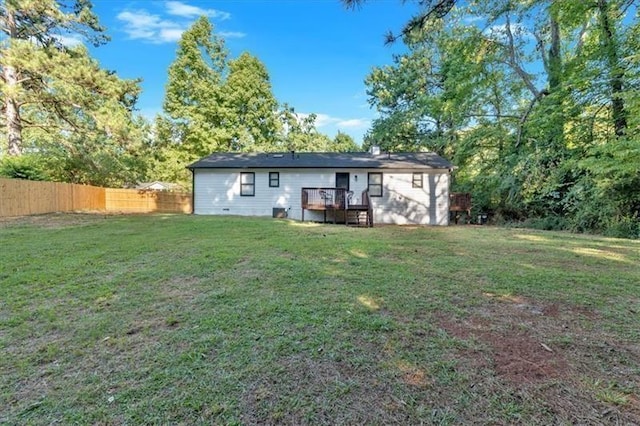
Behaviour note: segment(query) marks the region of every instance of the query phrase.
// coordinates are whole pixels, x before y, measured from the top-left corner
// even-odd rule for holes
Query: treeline
[[[176,58],[169,69],[163,112],[152,122],[136,114],[135,105],[141,91],[140,80],[120,79],[115,72],[102,69],[83,43],[100,46],[109,40],[88,0],[5,0],[0,5],[0,92],[2,96],[2,134],[4,142],[0,148],[0,175],[4,176],[118,187],[151,180],[164,180],[189,185],[190,181],[185,165],[215,151],[347,151],[360,149],[348,135],[341,133],[332,139],[316,131],[314,114],[301,116],[292,107],[278,102],[273,95],[267,68],[255,57],[247,53],[230,60],[223,39],[215,35],[213,25],[203,16],[179,40]]]
[[[389,151],[434,150],[456,164],[453,190],[472,193],[476,210],[490,213],[495,221],[515,221],[545,228],[600,232],[615,236],[640,237],[640,28],[637,6],[633,0],[429,0],[416,2],[424,8],[397,34],[389,34],[388,41],[405,43],[408,52],[395,57],[392,65],[375,68],[366,80],[370,102],[381,114],[367,135],[363,149],[375,144]],[[188,184],[185,165],[214,151],[348,151],[360,148],[344,133],[331,139],[316,130],[314,115],[302,116],[274,98],[266,66],[248,52],[230,60],[223,41],[204,16],[183,34],[169,71],[163,110],[151,123],[134,113],[141,81],[120,79],[115,72],[102,69],[82,43],[68,43],[70,37],[98,46],[109,41],[88,0],[4,0],[0,5],[0,90],[3,100],[0,175],[117,187],[147,180],[165,180]],[[365,0],[342,0],[354,5]]]
[[[294,109],[286,104],[279,104],[273,95],[268,72],[264,64],[257,58],[248,53],[241,54],[238,58],[230,60],[222,39],[214,34],[212,25],[206,17],[202,17],[185,32],[179,42],[176,58],[169,68],[163,114],[158,116],[155,123],[154,150],[155,169],[153,174],[163,180],[178,181],[187,178],[184,165],[213,152],[335,151],[354,151],[360,149],[349,136],[340,132],[333,140],[315,129],[315,115],[299,116]]]
[[[392,151],[429,149],[444,155],[457,166],[454,176],[454,190],[472,192],[476,209],[492,213],[496,221],[516,221],[543,228],[601,232],[614,236],[640,237],[640,54],[640,28],[636,4],[630,0],[487,0],[457,1],[421,1],[424,8],[397,34],[388,34],[389,41],[404,42],[408,53],[396,57],[393,65],[375,68],[366,79],[371,104],[382,114],[366,137],[365,145],[375,144]],[[350,5],[362,1],[344,1]]]

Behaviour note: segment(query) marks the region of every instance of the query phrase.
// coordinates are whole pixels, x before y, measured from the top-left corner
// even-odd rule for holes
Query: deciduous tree
[[[183,33],[179,41],[175,59],[169,68],[164,105],[165,120],[172,125],[171,138],[167,143],[179,144],[186,161],[191,161],[215,151],[224,150],[230,145],[231,135],[230,129],[223,124],[226,116],[223,87],[225,74],[227,70],[227,53],[223,40],[213,33],[213,26],[207,17],[202,16],[188,30]]]
[[[230,129],[231,136],[227,150],[231,152],[236,151],[272,151],[277,148],[277,139],[282,126],[278,118],[278,103],[273,95],[268,71],[262,62],[257,58],[245,52],[236,59],[229,62],[229,73],[223,88],[223,101],[226,113],[224,125]]]
[[[344,132],[338,131],[332,142],[331,147],[331,151],[336,152],[357,152],[362,150],[356,143],[352,137]]]
[[[366,80],[371,103],[381,114],[367,135],[365,145],[380,144],[389,150],[434,150],[453,160],[458,167],[455,178],[456,189],[472,191],[478,207],[514,219],[551,217],[550,223],[578,230],[598,230],[619,229],[622,224],[640,227],[640,190],[637,158],[640,151],[640,128],[635,117],[640,110],[639,79],[637,4],[630,0],[555,1],[551,0],[505,1],[475,0],[467,2],[421,2],[425,7],[419,20],[411,19],[398,38],[407,45],[408,53],[394,58],[393,65],[375,68]],[[433,11],[446,3],[453,7]]]

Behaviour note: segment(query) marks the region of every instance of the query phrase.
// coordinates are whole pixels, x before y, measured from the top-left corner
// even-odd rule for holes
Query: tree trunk
[[[551,43],[548,54],[548,60],[549,66],[548,73],[549,91],[553,93],[557,91],[561,84],[562,76],[561,77],[562,71],[561,45],[559,22],[554,14],[551,14],[550,21]]]
[[[609,68],[612,109],[613,122],[616,136],[620,137],[625,135],[627,125],[626,112],[623,97],[625,72],[620,63],[618,48],[614,33],[614,29],[609,16],[610,5],[608,0],[598,0],[598,9],[607,64]]]
[[[17,74],[14,67],[10,67],[6,66],[4,69],[4,76],[8,89],[5,95],[5,107],[7,135],[8,141],[7,150],[7,154],[11,156],[19,156],[22,152],[22,129],[18,103],[16,101],[12,94],[15,93],[15,89],[17,85]]]
[[[11,156],[19,156],[22,152],[22,127],[21,123],[19,102],[16,98],[19,82],[19,76],[15,67],[5,64],[3,67],[3,76],[6,85],[5,100],[5,108],[6,128],[8,141],[7,150],[7,154]],[[6,9],[6,23],[10,39],[9,42],[17,37],[17,30],[14,13],[8,6]]]
[[[552,118],[550,140],[551,146],[558,150],[557,153],[560,154],[564,151],[565,145],[564,130],[566,118],[565,119],[563,100],[564,95],[561,93],[563,80],[563,65],[561,49],[561,33],[557,15],[554,13],[550,13],[550,30],[551,36],[550,45],[548,53],[548,75],[549,93],[552,97],[548,100],[552,102],[555,113]]]

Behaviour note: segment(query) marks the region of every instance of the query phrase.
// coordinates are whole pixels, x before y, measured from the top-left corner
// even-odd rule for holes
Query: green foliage
[[[238,58],[229,62],[229,74],[224,85],[223,101],[226,108],[226,118],[224,124],[231,130],[231,139],[226,151],[233,152],[241,151],[249,152],[272,151],[282,126],[278,118],[278,104],[273,95],[269,77],[266,67],[255,57],[245,52]]]
[[[147,147],[149,152],[148,171],[147,175],[151,180],[155,180],[179,183],[185,185],[190,184],[191,180],[191,173],[185,167],[192,159],[191,155],[181,149],[180,136],[177,132],[177,127],[163,115],[157,115],[154,122]]]
[[[416,30],[402,36],[409,52],[394,58],[393,65],[374,69],[366,80],[370,102],[381,114],[366,137],[365,147],[375,144],[386,150],[432,150],[450,159],[457,167],[454,177],[454,190],[472,192],[476,210],[490,211],[507,221],[526,221],[542,228],[605,232],[613,227],[634,235],[633,226],[614,225],[631,223],[640,213],[640,126],[637,118],[640,114],[640,57],[637,53],[639,29],[638,16],[626,16],[632,12],[624,1],[610,0],[595,2],[496,2],[480,0],[473,2],[459,2],[445,14],[432,17],[425,15]],[[538,48],[532,49],[533,38]]]
[[[640,218],[637,216],[626,216],[612,219],[606,223],[606,227],[604,231],[604,235],[616,238],[631,238],[636,239],[640,238]]]
[[[355,142],[352,137],[345,133],[339,131],[334,138],[330,151],[335,152],[357,152],[361,150],[361,149]]]
[[[179,42],[175,60],[169,67],[164,106],[166,126],[172,126],[169,135],[172,139],[161,142],[167,145],[178,145],[188,162],[230,146],[231,138],[231,129],[223,125],[227,114],[224,103],[223,78],[227,68],[227,53],[223,40],[213,34],[213,27],[209,20],[203,16],[184,32]]]
[[[59,35],[79,37],[97,46],[107,40],[88,0],[66,2],[50,0],[8,0],[0,7],[0,17],[6,37],[0,46],[0,64],[3,74],[0,85],[5,105],[3,120],[6,127],[7,155],[19,155],[23,152],[31,152],[51,179],[80,183],[121,185],[130,182],[143,173],[143,169],[133,172],[141,153],[141,138],[143,123],[133,117],[132,112],[140,90],[139,81],[120,79],[114,72],[102,69],[83,44],[72,47],[63,44]]]
[[[521,227],[540,230],[551,231],[560,231],[569,229],[569,224],[566,218],[561,216],[547,216],[543,217],[537,217],[529,218],[521,222],[516,225],[517,227]]]
[[[211,22],[205,17],[201,17],[182,35],[174,62],[170,66],[164,104],[164,113],[156,118],[150,145],[151,158],[148,176],[154,179],[164,180],[186,184],[190,182],[190,173],[184,168],[190,163],[213,152],[333,151],[353,149],[355,144],[342,137],[334,142],[315,129],[315,115],[301,117],[288,105],[279,105],[273,94],[268,71],[261,61],[248,53],[243,53],[237,59],[228,60],[224,40],[214,34]]]
[[[316,114],[301,116],[296,113],[293,107],[286,104],[281,108],[279,118],[282,124],[283,132],[280,138],[278,149],[276,151],[282,150],[287,151],[298,151],[319,152],[326,151],[326,147],[329,143],[330,139],[324,135],[318,133],[315,127]]]
[[[10,178],[31,180],[40,181],[49,180],[46,170],[42,167],[42,163],[37,156],[29,155],[23,155],[16,157],[5,157],[0,160],[0,176]]]

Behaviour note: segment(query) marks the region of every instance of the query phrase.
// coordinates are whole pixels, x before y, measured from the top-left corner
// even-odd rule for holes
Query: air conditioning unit
[[[273,212],[272,217],[275,218],[287,218],[287,210],[284,208],[273,208]]]

